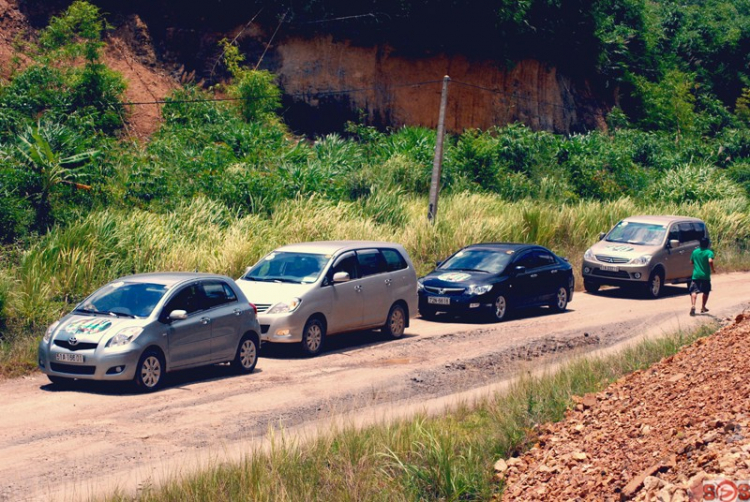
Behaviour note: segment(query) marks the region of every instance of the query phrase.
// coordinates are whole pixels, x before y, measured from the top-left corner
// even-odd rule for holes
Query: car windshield
[[[89,313],[101,313],[115,316],[136,317],[148,317],[164,295],[168,288],[164,285],[160,284],[118,281],[108,284],[95,292],[77,307],[75,311]]]
[[[251,281],[282,282],[301,284],[314,283],[319,277],[330,258],[328,255],[292,252],[272,252],[263,258],[244,275],[242,279]]]
[[[502,272],[511,260],[513,255],[503,250],[473,249],[475,250],[462,250],[458,252],[439,266],[439,270],[452,270],[477,271],[495,274]]]
[[[664,239],[666,232],[666,226],[659,224],[643,223],[637,222],[621,221],[614,227],[606,237],[606,241],[610,242],[643,245],[660,245]]]

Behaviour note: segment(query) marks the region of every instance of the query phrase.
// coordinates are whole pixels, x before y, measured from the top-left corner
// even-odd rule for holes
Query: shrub
[[[709,165],[703,164],[687,164],[666,172],[651,188],[650,195],[653,200],[677,203],[692,202],[706,202],[712,200],[730,199],[744,196],[743,190],[726,176]]]

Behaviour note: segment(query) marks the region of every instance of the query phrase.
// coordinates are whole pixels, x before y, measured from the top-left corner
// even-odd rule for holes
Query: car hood
[[[302,296],[313,287],[319,287],[318,283],[308,284],[280,283],[271,282],[251,281],[241,279],[236,282],[249,301],[254,304],[268,304],[272,305],[282,301],[287,302],[293,298]]]
[[[600,241],[591,248],[593,254],[614,257],[633,259],[645,255],[651,255],[658,251],[661,247],[660,245],[641,245],[635,244]]]
[[[84,342],[99,343],[102,339],[111,337],[122,329],[130,327],[144,327],[150,322],[149,319],[135,319],[123,317],[117,318],[111,316],[85,315],[70,314],[63,318],[55,331],[55,339],[66,340],[75,337],[78,342]]]
[[[465,287],[471,284],[484,284],[497,281],[497,276],[494,274],[471,271],[453,270],[440,270],[439,269],[431,272],[423,278],[423,284],[428,286],[437,287],[453,287],[458,286]]]

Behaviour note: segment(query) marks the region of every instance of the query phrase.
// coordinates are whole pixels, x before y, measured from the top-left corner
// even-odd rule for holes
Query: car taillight
[[[253,309],[255,315],[256,314],[257,316],[257,308],[253,303],[249,302],[249,306]]]

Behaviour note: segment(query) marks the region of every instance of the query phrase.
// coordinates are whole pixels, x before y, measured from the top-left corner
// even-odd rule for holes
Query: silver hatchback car
[[[411,318],[418,314],[417,280],[415,269],[406,250],[400,244],[366,241],[335,241],[292,244],[274,250],[249,269],[237,282],[248,298],[257,306],[263,342],[300,343],[304,352],[311,356],[320,353],[327,335],[379,327],[390,338],[401,338]]]
[[[85,299],[70,313],[49,327],[39,345],[39,367],[53,383],[63,384],[75,379],[102,380],[133,380],[141,390],[150,391],[158,389],[166,372],[214,363],[231,362],[238,372],[251,373],[256,366],[260,341],[260,329],[255,309],[230,277],[199,273],[153,273],[123,277],[104,286]]]

